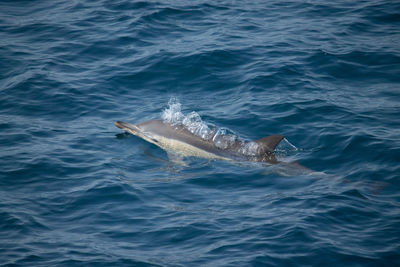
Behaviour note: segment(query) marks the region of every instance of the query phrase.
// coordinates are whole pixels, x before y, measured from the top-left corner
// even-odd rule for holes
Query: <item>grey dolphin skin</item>
[[[114,124],[119,128],[158,146],[168,151],[172,150],[186,156],[192,156],[204,158],[232,160],[242,160],[263,162],[278,163],[273,152],[275,148],[284,137],[281,135],[273,135],[254,141],[257,145],[257,149],[254,153],[248,154],[242,152],[243,145],[243,141],[235,141],[225,148],[218,148],[212,140],[206,140],[192,133],[181,125],[173,125],[167,122],[160,120],[151,120],[136,124],[134,124],[118,121]]]

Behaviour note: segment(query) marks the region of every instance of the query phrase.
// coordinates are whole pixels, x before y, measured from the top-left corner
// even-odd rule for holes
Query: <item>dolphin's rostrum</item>
[[[221,147],[216,144],[214,138],[218,134],[214,132],[210,138],[204,139],[188,130],[183,124],[174,124],[161,120],[152,120],[134,124],[118,121],[114,124],[120,128],[149,142],[154,144],[168,151],[172,150],[185,156],[193,156],[205,158],[233,160],[242,160],[263,162],[278,163],[273,151],[284,137],[281,135],[273,135],[259,139],[253,142],[249,142],[241,140],[232,140],[228,138],[225,146]],[[221,135],[217,138],[225,138]]]

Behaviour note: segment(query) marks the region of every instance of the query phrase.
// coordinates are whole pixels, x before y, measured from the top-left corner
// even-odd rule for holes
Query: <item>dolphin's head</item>
[[[129,123],[120,121],[115,122],[115,125],[119,128],[139,137],[149,142],[157,145],[159,139],[161,134],[160,133],[160,126],[163,125],[163,122],[159,120],[150,120],[152,121],[141,122],[143,123],[133,124]]]
[[[141,132],[142,132],[140,128],[139,128],[135,125],[130,123],[119,121],[115,122],[115,124],[118,128],[119,128],[128,132],[132,133],[134,135],[139,136]]]

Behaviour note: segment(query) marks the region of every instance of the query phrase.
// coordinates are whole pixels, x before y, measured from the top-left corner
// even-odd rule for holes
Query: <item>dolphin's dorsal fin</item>
[[[260,152],[272,152],[281,141],[284,137],[285,136],[279,135],[272,135],[256,140],[255,142],[259,145],[261,149]]]

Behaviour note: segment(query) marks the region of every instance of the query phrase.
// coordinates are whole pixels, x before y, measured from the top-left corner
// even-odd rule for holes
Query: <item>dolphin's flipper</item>
[[[268,152],[272,152],[281,141],[284,137],[285,136],[279,135],[271,135],[257,140],[255,141],[262,149],[262,151]]]

